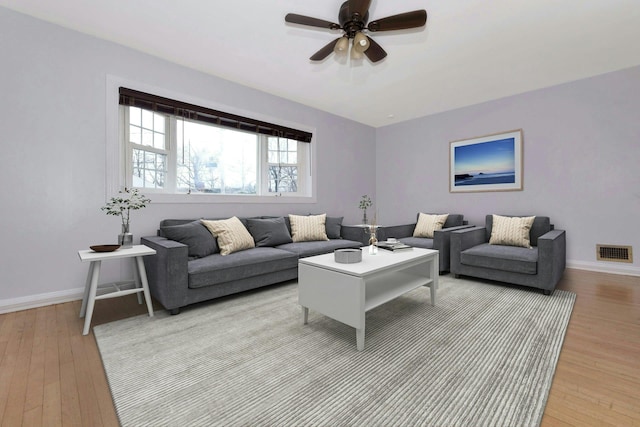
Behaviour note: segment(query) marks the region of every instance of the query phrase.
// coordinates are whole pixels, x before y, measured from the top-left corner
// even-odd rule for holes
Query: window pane
[[[297,192],[297,166],[278,166],[274,165],[269,167],[269,186],[268,191],[272,193],[287,192]]]
[[[142,145],[149,146],[153,147],[153,132],[149,130],[143,129],[142,132]]]
[[[166,168],[166,155],[153,153],[137,149],[132,150],[132,186],[140,188],[163,188],[165,184]]]
[[[187,121],[184,122],[184,132],[182,132],[182,120],[178,120],[178,151],[177,186],[179,191],[184,191],[230,194],[256,194],[258,137],[254,134],[219,128],[205,124]]]
[[[165,137],[163,133],[154,132],[153,139],[153,146],[156,148],[161,149],[165,149]]]
[[[158,114],[154,114],[154,125],[153,129],[157,132],[163,133],[164,135],[165,129],[165,119],[162,115]]]
[[[131,143],[137,144],[141,144],[141,128],[136,126],[130,126],[129,129],[129,139]]]
[[[141,126],[141,109],[136,107],[129,107],[130,124],[136,125],[137,126]]]
[[[153,129],[153,119],[154,113],[148,110],[142,110],[142,127],[146,128],[147,129]]]

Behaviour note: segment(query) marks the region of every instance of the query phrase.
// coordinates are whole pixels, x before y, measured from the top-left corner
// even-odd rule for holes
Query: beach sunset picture
[[[521,131],[508,132],[510,133],[477,138],[470,140],[460,141],[451,143],[451,168],[450,191],[484,191],[521,190],[521,146],[522,142]]]

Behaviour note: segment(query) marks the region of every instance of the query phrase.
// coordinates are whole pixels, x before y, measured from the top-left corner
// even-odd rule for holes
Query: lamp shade
[[[370,44],[369,40],[367,36],[361,32],[357,32],[354,37],[353,45],[353,49],[357,50],[359,53],[363,53],[369,48]]]
[[[340,38],[336,44],[334,48],[334,52],[339,54],[344,53],[346,53],[349,47],[349,39],[345,36],[341,38]]]

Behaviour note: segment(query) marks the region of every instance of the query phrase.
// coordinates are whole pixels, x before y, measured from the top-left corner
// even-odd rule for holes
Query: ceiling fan
[[[345,34],[331,42],[310,57],[311,61],[321,61],[333,52],[339,53],[346,53],[349,48],[349,41],[353,40],[351,51],[351,59],[358,59],[365,55],[374,63],[386,58],[387,54],[381,46],[363,32],[372,32],[408,29],[421,27],[426,24],[427,16],[426,10],[417,10],[395,15],[372,21],[367,24],[369,16],[369,7],[372,0],[347,0],[341,5],[338,16],[339,24],[324,20],[297,14],[290,13],[285,16],[285,22],[334,30],[342,30]]]

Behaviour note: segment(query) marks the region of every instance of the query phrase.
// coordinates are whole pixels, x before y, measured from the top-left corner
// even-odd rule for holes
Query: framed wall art
[[[522,129],[457,141],[450,142],[450,160],[449,176],[450,192],[514,191],[519,191],[523,189],[523,146]]]

